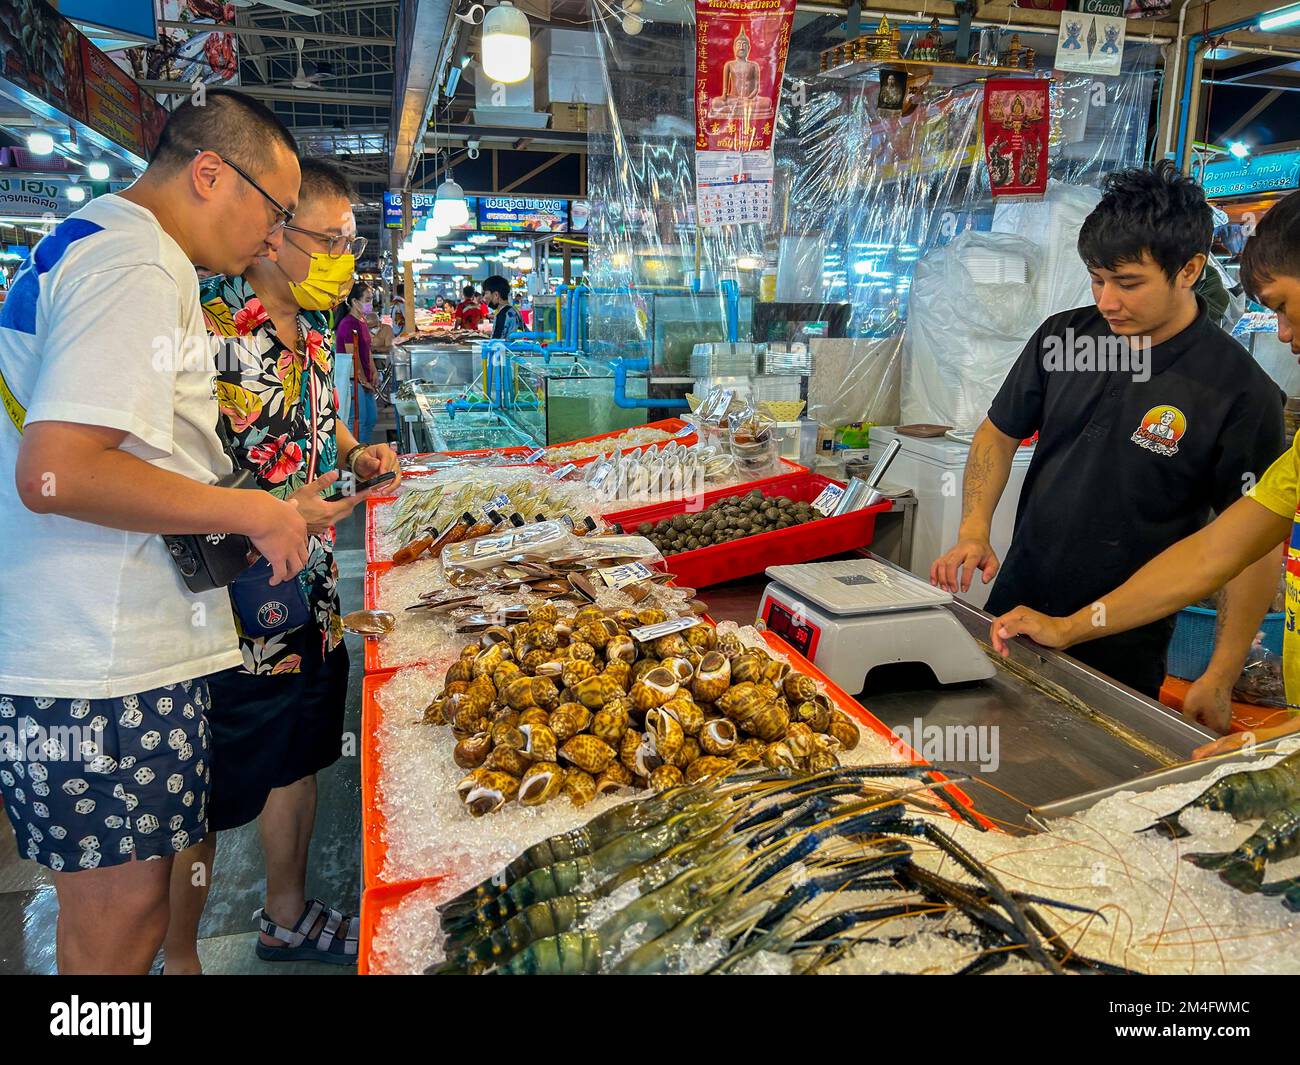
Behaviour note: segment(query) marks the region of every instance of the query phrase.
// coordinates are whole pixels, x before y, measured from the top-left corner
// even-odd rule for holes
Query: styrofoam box
[[[533,72],[519,82],[508,84],[494,82],[479,69],[475,76],[475,103],[478,108],[507,108],[532,112],[534,108],[535,85]]]
[[[599,53],[595,33],[590,31],[548,28],[541,31],[536,40],[549,56],[587,57],[598,57]]]

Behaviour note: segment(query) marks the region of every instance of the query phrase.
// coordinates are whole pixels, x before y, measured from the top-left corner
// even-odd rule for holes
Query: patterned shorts
[[[116,699],[94,700],[0,695],[0,792],[22,854],[55,871],[87,869],[169,856],[204,838],[209,774],[207,710],[209,705],[208,684],[202,678]]]

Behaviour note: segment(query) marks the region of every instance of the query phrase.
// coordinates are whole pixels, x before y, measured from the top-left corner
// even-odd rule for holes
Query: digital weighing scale
[[[880,559],[865,558],[842,561],[769,567],[765,572],[772,581],[765,590],[758,611],[758,621],[792,645],[849,695],[862,691],[871,670],[879,665],[908,662],[928,664],[941,685],[988,679],[995,674],[994,664],[959,620],[946,607],[953,596]]]

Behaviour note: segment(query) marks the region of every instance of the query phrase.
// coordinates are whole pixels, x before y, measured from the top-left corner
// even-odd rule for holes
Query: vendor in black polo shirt
[[[1052,315],[1029,341],[975,434],[965,470],[962,524],[957,545],[932,565],[931,581],[949,591],[968,590],[976,569],[986,582],[998,577],[985,609],[996,615],[1022,604],[1049,615],[1068,615],[1095,601],[1169,546],[1239,499],[1285,449],[1280,391],[1244,349],[1210,321],[1192,289],[1204,268],[1212,234],[1212,215],[1201,188],[1163,162],[1152,170],[1128,170],[1109,177],[1103,198],[1081,227],[1077,247],[1091,274],[1095,305]],[[1221,732],[1229,727],[1229,693],[1279,582],[1280,555],[1269,554],[1234,578],[1220,597],[1218,638],[1210,666],[1189,692],[1184,713]],[[1150,696],[1159,693],[1173,618],[1165,618],[1133,631],[1081,645],[1070,652],[1090,666]],[[1039,439],[1020,496],[1013,537],[1005,562],[1000,564],[989,542],[990,524],[1020,441],[1038,431]]]

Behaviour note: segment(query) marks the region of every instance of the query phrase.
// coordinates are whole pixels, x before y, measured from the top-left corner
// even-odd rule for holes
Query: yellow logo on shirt
[[[1154,453],[1168,457],[1177,453],[1179,441],[1185,433],[1187,425],[1185,416],[1177,408],[1167,405],[1157,405],[1146,412],[1138,428],[1131,437],[1131,441],[1141,447]]]

